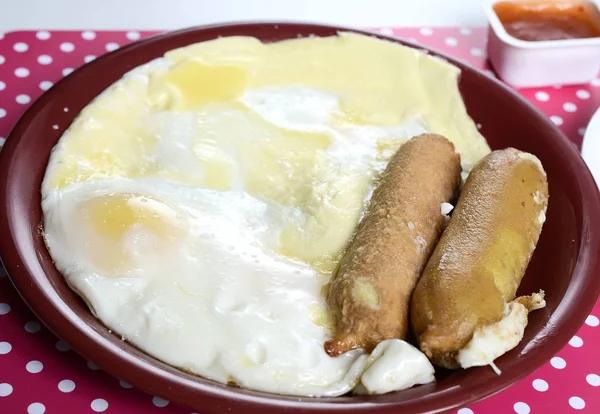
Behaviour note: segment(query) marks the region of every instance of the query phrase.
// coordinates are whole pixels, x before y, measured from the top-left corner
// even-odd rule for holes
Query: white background
[[[217,22],[266,19],[271,20],[303,20],[353,26],[429,26],[486,25],[482,5],[485,0],[0,0],[0,31],[27,29],[172,29]]]

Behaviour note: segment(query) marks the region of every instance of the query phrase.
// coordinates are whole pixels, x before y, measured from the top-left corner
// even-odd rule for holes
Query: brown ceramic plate
[[[600,290],[600,197],[592,178],[575,148],[546,117],[501,83],[462,63],[433,51],[461,68],[460,88],[470,116],[479,123],[492,148],[512,146],[537,154],[547,170],[551,194],[546,223],[539,244],[519,292],[530,293],[539,289],[546,290],[547,308],[532,313],[522,344],[496,361],[503,372],[499,377],[486,367],[451,373],[440,372],[436,383],[379,396],[311,399],[280,396],[228,387],[187,374],[158,361],[122,341],[95,319],[81,300],[67,286],[53,265],[40,235],[41,212],[40,201],[41,182],[52,147],[80,110],[102,91],[129,70],[178,47],[222,36],[249,35],[265,41],[275,41],[309,35],[327,36],[346,29],[321,25],[254,23],[196,28],[157,36],[115,51],[86,65],[55,85],[30,108],[13,130],[0,156],[1,257],[12,281],[25,300],[44,323],[85,357],[92,360],[105,370],[145,391],[192,407],[205,413],[231,412],[270,413],[292,408],[300,412],[342,411],[356,413],[395,413],[436,412],[459,407],[498,392],[524,377],[552,357],[575,333],[593,307]]]

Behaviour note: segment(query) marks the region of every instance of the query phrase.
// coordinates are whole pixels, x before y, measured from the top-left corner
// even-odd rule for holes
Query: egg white
[[[127,179],[115,179],[72,186],[60,194],[51,194],[43,200],[46,241],[59,270],[72,288],[85,298],[96,316],[133,344],[173,365],[220,382],[232,381],[242,386],[292,394],[333,395],[347,392],[353,388],[358,376],[345,377],[362,352],[354,352],[335,359],[328,357],[322,350],[327,331],[312,321],[310,310],[325,309],[320,292],[324,281],[309,266],[277,255],[268,249],[281,226],[279,222],[289,212],[239,192],[220,192],[199,188],[184,188],[162,180],[139,181]],[[176,206],[180,229],[177,240],[161,239],[161,234],[152,234],[152,229],[134,225],[124,231],[120,244],[112,246],[141,259],[111,275],[99,270],[103,264],[94,262],[90,254],[96,247],[105,245],[98,234],[85,224],[81,206],[90,200],[121,194],[143,194],[147,201]],[[171,210],[152,209],[158,213],[156,220],[172,226]]]

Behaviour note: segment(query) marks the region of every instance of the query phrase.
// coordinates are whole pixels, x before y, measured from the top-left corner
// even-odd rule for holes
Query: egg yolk
[[[160,102],[165,90],[171,91],[171,96],[163,104],[170,109],[180,110],[195,109],[200,107],[204,104],[212,102],[221,102],[234,100],[242,93],[246,85],[248,74],[242,68],[234,66],[209,66],[196,59],[190,59],[177,64],[166,73],[150,77],[150,95],[156,102]]]
[[[81,205],[78,212],[80,218],[86,231],[86,251],[91,255],[90,259],[97,268],[103,270],[107,275],[120,276],[126,275],[137,268],[137,257],[154,257],[175,246],[183,234],[184,215],[172,207],[156,199],[142,195],[134,194],[115,194],[89,200]]]

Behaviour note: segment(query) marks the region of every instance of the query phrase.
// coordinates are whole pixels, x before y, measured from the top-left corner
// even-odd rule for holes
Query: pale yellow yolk
[[[177,243],[184,232],[181,227],[183,216],[170,206],[152,198],[133,194],[116,194],[92,199],[80,205],[77,213],[83,225],[89,246],[87,250],[92,256],[91,261],[97,268],[105,271],[107,275],[118,276],[132,269],[135,264],[132,258],[135,253],[127,244],[127,237],[132,237],[131,243],[138,244],[146,243],[136,248],[148,250],[168,249],[173,242]]]
[[[244,89],[248,78],[248,73],[238,66],[212,66],[204,64],[198,59],[190,59],[174,65],[168,72],[151,77],[150,92],[158,95],[167,91],[173,95],[167,102],[168,109],[182,110],[199,108],[205,103],[231,101],[237,99]]]
[[[171,236],[177,233],[173,225],[177,220],[175,209],[154,199],[144,196],[129,194],[119,194],[90,200],[81,207],[81,211],[88,217],[97,234],[116,240],[121,239],[126,231],[134,225],[139,225],[161,236]]]

